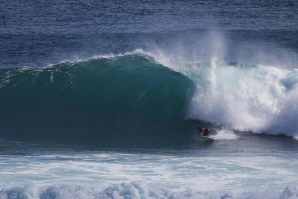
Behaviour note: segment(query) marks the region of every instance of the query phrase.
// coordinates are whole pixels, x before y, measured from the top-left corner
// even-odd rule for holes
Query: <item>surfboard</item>
[[[205,142],[210,141],[214,141],[214,138],[205,136],[202,136],[202,140]]]

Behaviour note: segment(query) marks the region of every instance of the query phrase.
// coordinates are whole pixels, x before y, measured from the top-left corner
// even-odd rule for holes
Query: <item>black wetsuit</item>
[[[202,128],[198,127],[198,129],[200,132],[200,134],[201,132],[203,136],[208,136],[208,135],[210,132],[210,130],[206,128]]]
[[[204,129],[203,132],[203,136],[208,136],[209,132],[210,133],[209,129]]]

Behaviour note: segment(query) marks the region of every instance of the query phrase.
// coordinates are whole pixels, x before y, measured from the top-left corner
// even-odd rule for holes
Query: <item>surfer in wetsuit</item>
[[[202,134],[204,136],[208,136],[208,135],[210,132],[210,130],[206,128],[197,127],[197,128],[199,132],[194,135],[197,136],[198,134]]]

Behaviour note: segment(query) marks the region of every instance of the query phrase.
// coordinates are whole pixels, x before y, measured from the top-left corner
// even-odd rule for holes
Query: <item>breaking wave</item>
[[[195,130],[196,125],[202,124],[211,127],[242,131],[251,131],[256,133],[283,134],[295,137],[298,132],[298,124],[296,120],[298,116],[298,73],[296,69],[292,71],[271,66],[255,65],[246,65],[234,63],[228,63],[215,60],[200,62],[182,62],[166,59],[161,56],[139,50],[134,52],[121,55],[101,56],[75,62],[64,62],[44,68],[0,68],[0,81],[0,136],[26,139],[48,139],[79,142],[85,144],[93,143],[108,146],[112,145],[141,146],[165,146],[169,144],[173,146],[181,145],[189,141],[189,137]]]

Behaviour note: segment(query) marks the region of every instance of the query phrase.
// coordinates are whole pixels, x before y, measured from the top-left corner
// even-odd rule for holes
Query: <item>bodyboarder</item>
[[[202,134],[202,136],[209,136],[207,135],[211,132],[210,131],[208,128],[204,128],[198,127],[197,128],[199,132],[194,135],[197,136],[198,134]]]

